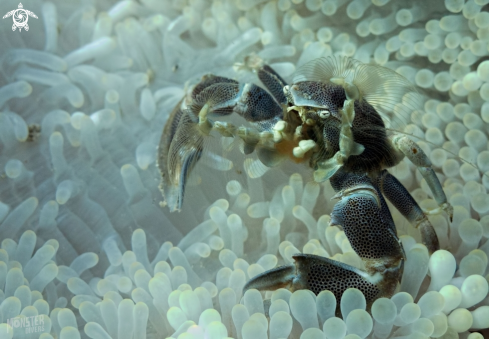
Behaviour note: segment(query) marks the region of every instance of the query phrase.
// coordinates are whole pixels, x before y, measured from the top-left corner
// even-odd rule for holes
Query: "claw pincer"
[[[292,292],[302,289],[308,289],[317,295],[324,290],[330,290],[334,295],[337,302],[337,310],[339,310],[339,304],[343,293],[346,289],[354,287],[361,291],[366,299],[368,310],[375,300],[381,297],[392,295],[402,270],[388,271],[386,275],[379,279],[379,275],[370,276],[364,271],[352,266],[324,257],[308,254],[297,254],[292,257],[295,261],[295,265],[282,266],[261,274],[250,280],[244,287],[244,291],[249,289],[266,290],[274,290],[280,288],[286,288]]]
[[[356,175],[340,170],[331,179],[332,186],[339,193],[340,201],[336,204],[332,213],[330,225],[336,225],[342,227],[352,247],[362,260],[365,266],[364,270],[327,258],[305,254],[294,254],[295,265],[282,266],[262,274],[252,279],[245,285],[244,289],[273,290],[280,288],[286,288],[292,291],[303,289],[309,289],[317,295],[324,290],[329,290],[334,294],[338,304],[344,291],[349,288],[358,288],[364,295],[367,302],[367,309],[378,298],[392,295],[402,274],[402,270],[404,257],[401,243],[397,237],[395,227],[386,203],[377,186],[365,175]]]

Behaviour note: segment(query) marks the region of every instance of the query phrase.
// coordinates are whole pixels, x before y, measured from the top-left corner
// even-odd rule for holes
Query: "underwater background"
[[[489,245],[489,0],[401,0],[229,0],[53,1],[29,0],[22,2],[23,8],[36,14],[36,18],[21,12],[0,21],[0,338],[243,338],[428,338],[481,338],[489,326],[488,267]],[[404,275],[397,294],[380,302],[379,310],[369,315],[355,289],[341,299],[343,320],[336,317],[330,293],[316,296],[306,291],[248,292],[243,298],[242,287],[252,277],[276,266],[293,262],[292,255],[299,252],[317,254],[356,266],[359,259],[340,228],[328,226],[334,192],[328,183],[314,184],[311,171],[302,164],[293,164],[272,170],[252,159],[204,160],[190,180],[182,212],[171,213],[161,204],[160,175],[156,165],[157,149],[166,119],[190,86],[208,72],[247,82],[259,83],[255,74],[235,65],[254,52],[289,82],[298,66],[321,56],[342,55],[391,68],[415,84],[424,96],[420,109],[399,117],[392,129],[409,134],[428,155],[455,212],[452,224],[444,213],[429,215],[443,248],[430,257],[417,232],[391,205],[391,211],[407,256]],[[437,208],[426,182],[407,158],[389,171],[403,183],[424,210]],[[16,1],[5,0],[0,3],[1,16],[20,7]],[[24,319],[42,315],[43,325],[29,326]],[[12,22],[29,22],[21,31]],[[272,299],[266,310],[262,299]]]

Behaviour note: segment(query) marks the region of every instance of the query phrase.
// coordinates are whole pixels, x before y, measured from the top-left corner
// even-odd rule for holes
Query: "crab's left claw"
[[[367,305],[371,305],[376,299],[383,296],[392,294],[390,280],[397,282],[396,278],[391,280],[389,275],[383,276],[378,273],[372,276],[357,268],[331,259],[309,254],[297,254],[293,256],[295,261],[295,265],[282,266],[263,273],[251,279],[244,287],[243,292],[249,289],[266,290],[275,290],[281,288],[286,288],[292,292],[302,289],[308,289],[317,295],[324,290],[330,290],[335,296],[337,301],[339,302],[344,291],[349,288],[358,288],[366,297]]]
[[[165,203],[170,209],[170,211],[181,211],[186,183],[191,172],[195,165],[202,155],[204,140],[197,124],[185,110],[181,108],[180,103],[172,112],[166,125],[160,141],[158,152],[158,165],[162,179],[159,187],[165,199]]]
[[[288,265],[284,266],[281,266],[270,270],[256,276],[246,283],[243,289],[243,293],[250,289],[256,289],[262,291],[271,290],[275,290],[281,288],[285,288],[292,291],[296,289],[293,288],[296,277],[296,269],[295,265]]]

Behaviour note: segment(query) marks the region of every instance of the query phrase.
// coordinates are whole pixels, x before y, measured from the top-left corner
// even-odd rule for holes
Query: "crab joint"
[[[345,189],[340,191],[334,195],[331,199],[331,200],[336,199],[341,199],[344,197],[353,196],[351,195],[363,196],[367,196],[373,198],[376,202],[379,209],[381,208],[381,204],[380,199],[377,192],[372,186],[368,185],[364,185],[360,184],[360,185]]]
[[[209,135],[209,134],[213,127],[211,123],[207,118],[207,116],[209,109],[209,104],[205,104],[201,109],[198,116],[199,118],[199,122],[198,124],[199,128],[204,134]]]
[[[303,158],[306,152],[316,147],[316,143],[312,140],[302,140],[299,142],[299,146],[294,148],[293,151],[293,155],[297,158]]]
[[[237,129],[237,133],[236,134],[247,143],[253,144],[257,144],[260,140],[260,133],[256,131],[242,126]]]
[[[236,132],[236,127],[233,125],[229,123],[217,121],[214,124],[213,128],[219,132],[222,136],[227,137],[233,137]]]

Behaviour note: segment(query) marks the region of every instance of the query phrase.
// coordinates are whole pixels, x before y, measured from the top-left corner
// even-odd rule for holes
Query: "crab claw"
[[[366,272],[354,267],[331,259],[309,254],[297,254],[292,257],[295,261],[295,265],[282,266],[263,273],[253,278],[244,286],[243,293],[250,289],[256,289],[261,291],[268,290],[275,290],[281,288],[285,288],[293,292],[300,289],[308,289],[317,295],[324,290],[330,290],[335,296],[337,301],[339,302],[343,293],[346,289],[354,287],[360,290],[366,298],[368,307],[378,298],[383,296],[392,294],[397,284],[401,270],[384,274],[377,273],[370,275]]]
[[[258,275],[253,278],[246,283],[243,289],[243,294],[249,289],[256,289],[260,291],[271,290],[275,290],[280,288],[284,288],[288,289],[292,291],[297,290],[293,288],[296,277],[296,265],[287,265],[275,268]]]

